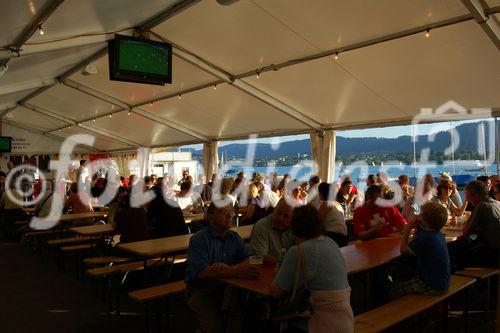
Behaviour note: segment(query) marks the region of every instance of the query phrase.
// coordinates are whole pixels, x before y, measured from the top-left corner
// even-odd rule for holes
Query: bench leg
[[[61,273],[65,274],[65,255],[63,251],[61,251],[60,262],[60,269]]]
[[[469,307],[470,291],[470,287],[466,289],[465,294],[466,300],[465,300],[463,316],[464,322],[464,332],[466,333],[468,332],[469,316]]]
[[[150,308],[150,304],[151,303],[147,302],[145,304],[145,311],[144,315],[145,317],[145,321],[146,333],[148,333],[150,332],[149,319]]]
[[[498,278],[497,287],[497,295],[496,314],[496,324],[495,331],[496,333],[500,333],[500,277]]]

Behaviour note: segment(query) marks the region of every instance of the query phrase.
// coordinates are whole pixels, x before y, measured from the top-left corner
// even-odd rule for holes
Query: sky
[[[355,130],[337,131],[337,135],[349,138],[371,137],[394,138],[406,135],[412,136],[412,125],[406,125],[404,126],[395,126],[380,128],[376,128]],[[416,125],[415,127],[416,135],[432,134],[441,131],[447,131],[450,129],[450,125],[449,121],[444,123],[426,124]],[[300,135],[296,135],[268,138],[258,139],[258,143],[278,144],[283,142],[309,139],[309,134],[302,134]],[[246,140],[241,140],[237,141],[221,141],[219,147],[222,147],[229,144],[238,143],[245,143]],[[469,120],[465,121],[459,121],[453,122],[453,126],[457,126],[462,124],[480,121],[478,120]],[[184,146],[181,148],[193,148],[199,150],[204,147],[200,144],[194,145]]]

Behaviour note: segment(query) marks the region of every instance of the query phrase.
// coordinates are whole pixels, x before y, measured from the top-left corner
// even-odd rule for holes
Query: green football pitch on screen
[[[0,151],[4,151],[10,148],[10,140],[5,138],[0,138]]]
[[[125,41],[120,43],[119,52],[119,69],[128,71],[162,75],[168,75],[168,52],[165,48],[144,43],[132,41]]]

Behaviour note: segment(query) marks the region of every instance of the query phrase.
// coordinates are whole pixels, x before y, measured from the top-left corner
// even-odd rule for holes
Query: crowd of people
[[[91,176],[82,160],[75,182],[69,185],[47,182],[43,196],[36,205],[34,215],[47,216],[53,204],[57,186],[64,186],[61,209],[75,213],[90,212],[100,207],[109,187],[115,187],[114,196],[105,202],[109,208],[108,220],[114,225],[122,243],[180,235],[196,231],[190,241],[185,279],[188,286],[186,302],[197,316],[202,332],[238,331],[244,316],[236,291],[220,282],[219,278],[230,277],[255,278],[259,273],[258,268],[247,260],[251,256],[262,257],[267,264],[280,264],[279,272],[271,287],[271,294],[279,299],[292,290],[298,260],[304,260],[302,285],[305,281],[313,296],[314,318],[292,321],[289,330],[316,332],[352,332],[354,323],[346,265],[339,249],[354,240],[364,241],[396,234],[401,237],[401,254],[417,257],[414,277],[388,287],[390,299],[409,293],[436,294],[445,293],[449,286],[451,272],[466,266],[478,264],[498,265],[500,241],[500,183],[497,176],[482,176],[465,186],[465,201],[461,198],[455,184],[447,174],[442,174],[437,181],[428,173],[413,188],[407,175],[401,175],[394,184],[383,173],[366,177],[366,191],[361,191],[346,174],[339,183],[322,182],[318,176],[313,176],[306,182],[271,173],[269,177],[255,172],[249,180],[242,171],[235,177],[220,177],[213,174],[209,182],[203,174],[196,183],[186,169],[178,182],[171,177],[148,176],[141,179],[133,175],[127,178],[118,177],[113,181],[103,177]],[[23,211],[23,206],[10,199],[7,192],[22,200],[23,192],[13,186],[2,190],[0,226],[5,238],[14,239],[14,222],[27,217]],[[458,218],[469,217],[463,227],[463,235],[448,245],[441,230],[446,224],[455,224]],[[240,225],[254,225],[248,246],[231,228],[236,222]],[[205,214],[205,219],[194,231],[187,228],[184,218],[193,214]],[[135,191],[153,193],[152,199],[136,206],[131,200]],[[0,182],[6,175],[0,173]]]
[[[186,277],[188,285],[188,303],[199,319],[201,331],[214,332],[220,330],[222,325],[233,325],[235,304],[228,308],[226,301],[232,291],[216,280],[225,277],[255,277],[258,273],[247,260],[250,255],[262,256],[267,263],[276,261],[285,253],[279,272],[271,288],[273,296],[279,298],[291,291],[299,252],[305,259],[305,280],[313,295],[315,314],[310,320],[292,320],[289,331],[325,332],[352,331],[354,321],[349,301],[350,290],[345,263],[339,248],[346,245],[350,239],[367,240],[393,235],[401,237],[401,254],[416,258],[413,277],[388,285],[387,296],[389,300],[410,293],[433,295],[443,294],[449,289],[451,272],[470,265],[498,266],[498,250],[500,246],[500,204],[498,200],[500,185],[497,177],[479,177],[465,186],[465,201],[461,198],[452,179],[445,173],[436,182],[430,174],[422,178],[415,188],[410,186],[408,177],[404,174],[398,178],[397,185],[391,187],[385,174],[370,175],[367,180],[367,190],[362,194],[347,175],[339,185],[322,182],[315,175],[306,183],[292,180],[285,175],[279,183],[271,174],[267,182],[262,174],[254,174],[248,184],[241,172],[233,183],[233,191],[217,197],[226,204],[210,205],[208,217],[209,224],[204,233],[195,234],[190,244]],[[237,234],[229,230],[235,212],[242,214],[241,222],[255,223],[248,248],[244,246]],[[464,218],[470,216],[464,225],[462,237],[448,244],[441,230],[447,224],[455,225],[457,217]],[[248,194],[245,205],[240,186],[246,183]],[[257,209],[263,211],[255,222],[251,218]],[[348,226],[351,222],[353,226],[351,233]],[[231,201],[225,199],[232,193]]]

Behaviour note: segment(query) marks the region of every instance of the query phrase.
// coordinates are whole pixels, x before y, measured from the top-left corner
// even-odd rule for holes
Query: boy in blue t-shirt
[[[448,290],[450,283],[450,261],[445,237],[440,231],[447,221],[448,217],[446,208],[441,205],[436,203],[428,202],[421,207],[421,212],[415,221],[408,223],[404,229],[401,244],[401,254],[415,255],[417,259],[417,264],[418,276],[394,287],[390,293],[390,298],[394,299],[402,296],[406,294],[411,294],[438,295],[444,293]],[[409,243],[410,231],[416,227],[416,233],[414,239]]]

